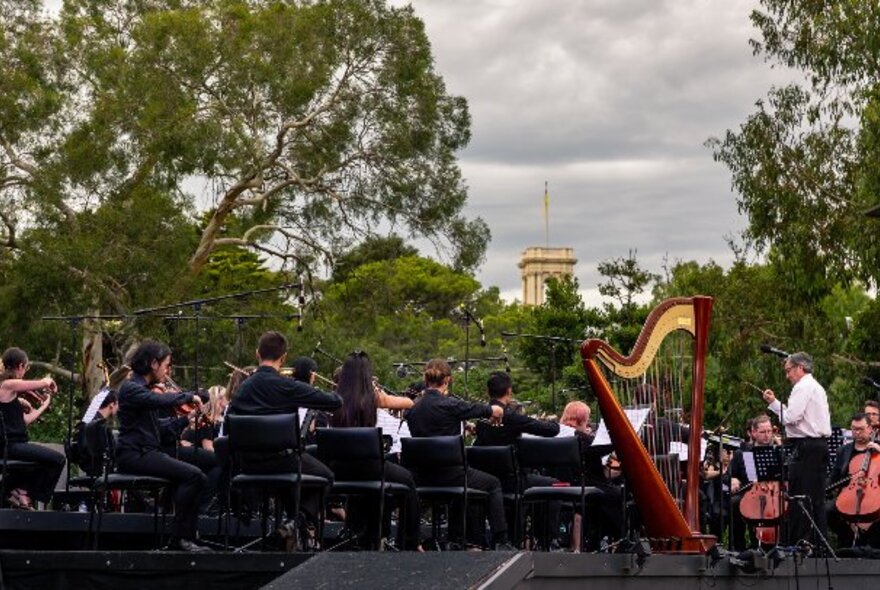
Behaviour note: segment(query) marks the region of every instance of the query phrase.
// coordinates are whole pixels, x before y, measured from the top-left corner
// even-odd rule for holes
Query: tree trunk
[[[83,366],[84,390],[88,399],[97,394],[103,384],[104,376],[101,366],[103,362],[103,336],[100,321],[86,320],[82,323],[83,329]],[[99,313],[93,309],[90,314],[95,316]]]

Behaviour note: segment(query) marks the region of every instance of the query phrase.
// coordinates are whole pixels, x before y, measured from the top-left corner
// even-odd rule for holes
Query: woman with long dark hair
[[[363,352],[354,352],[347,357],[339,373],[337,383],[337,392],[343,399],[343,406],[334,412],[330,421],[331,427],[375,427],[377,420],[377,409],[405,410],[413,406],[412,400],[403,397],[387,395],[375,381],[371,363],[367,354]],[[387,482],[406,484],[411,490],[404,497],[403,521],[399,535],[405,547],[421,551],[419,535],[420,517],[419,503],[414,480],[409,471],[397,464],[385,461],[385,478]],[[375,523],[375,515],[367,516],[367,523]],[[360,512],[356,508],[349,513],[356,514]]]
[[[40,445],[29,443],[27,427],[48,409],[53,393],[57,392],[57,384],[49,377],[38,380],[25,380],[24,377],[30,366],[27,355],[22,349],[12,347],[6,350],[2,357],[2,371],[0,375],[0,456],[6,459],[32,462],[39,464],[36,469],[7,474],[2,487],[11,492],[6,502],[15,507],[27,510],[33,509],[33,499],[46,503],[50,501],[52,493],[65,464],[64,455]],[[20,396],[24,393],[45,390],[42,400],[36,407]]]

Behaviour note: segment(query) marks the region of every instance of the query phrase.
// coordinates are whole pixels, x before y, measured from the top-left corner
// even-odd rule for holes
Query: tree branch
[[[71,371],[53,363],[40,361],[30,361],[32,367],[42,370],[47,371],[52,374],[60,376],[68,380],[71,380]],[[81,384],[83,375],[74,373],[73,374],[72,380],[77,384]]]

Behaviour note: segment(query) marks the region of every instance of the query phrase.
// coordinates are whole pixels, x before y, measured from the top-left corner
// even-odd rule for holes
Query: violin
[[[195,424],[195,428],[211,425],[210,417],[202,411],[200,405],[194,401],[190,401],[179,405],[175,407],[175,414],[180,417],[186,416],[195,411],[196,412]],[[168,375],[164,382],[155,383],[151,386],[151,390],[158,394],[171,393],[178,393],[184,390]],[[200,395],[196,392],[195,396],[202,399]]]

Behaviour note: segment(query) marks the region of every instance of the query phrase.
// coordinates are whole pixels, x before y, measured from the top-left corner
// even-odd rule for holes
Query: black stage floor
[[[703,556],[649,555],[641,561],[633,554],[602,554],[469,552],[417,553],[372,552],[303,554],[299,553],[233,553],[228,551],[200,554],[152,551],[155,541],[151,514],[106,514],[98,551],[84,551],[89,514],[71,512],[25,512],[0,509],[0,589],[72,589],[111,588],[115,590],[191,590],[328,588],[450,590],[473,588],[529,590],[567,588],[673,590],[710,587],[721,590],[748,587],[781,589],[801,588],[870,588],[880,577],[880,560],[860,559],[829,560],[786,556],[780,563],[758,560],[750,573],[731,564],[728,558],[715,561]],[[202,518],[199,524],[202,537],[217,540],[217,518]],[[259,522],[242,527],[238,541],[253,540],[259,533]]]

